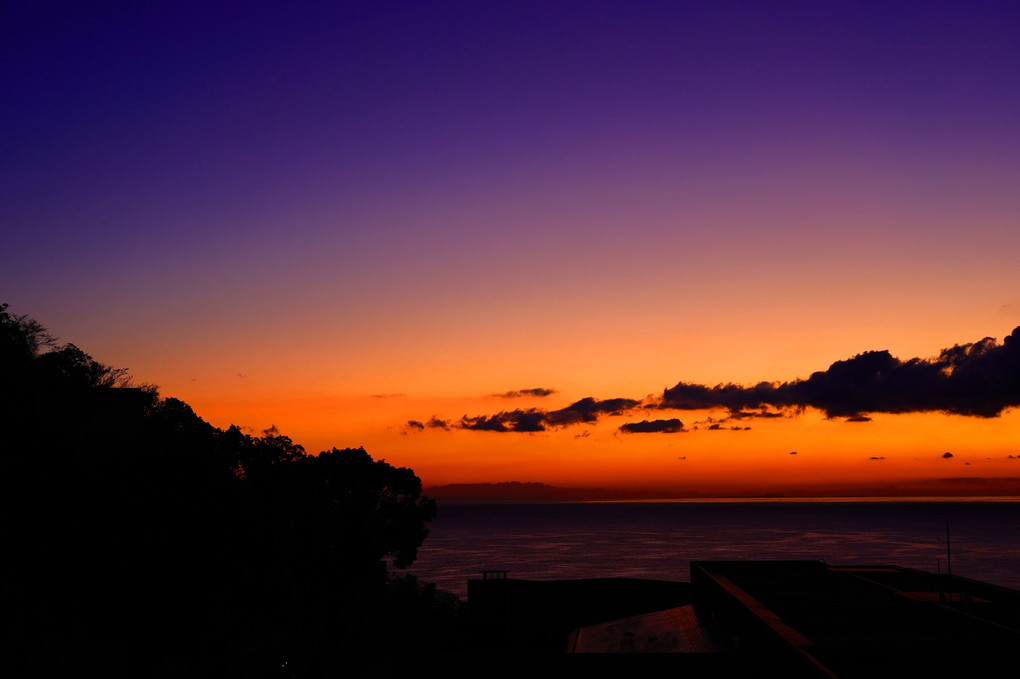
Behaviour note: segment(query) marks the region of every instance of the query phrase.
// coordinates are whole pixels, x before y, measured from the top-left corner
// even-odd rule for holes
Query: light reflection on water
[[[769,502],[686,503],[442,504],[411,573],[464,597],[467,580],[486,570],[508,570],[511,577],[530,579],[558,579],[616,577],[687,580],[691,560],[766,559],[821,559],[831,563],[884,563],[935,571],[938,565],[946,569],[946,521],[950,526],[953,573],[1020,589],[1020,502],[853,502],[842,501],[806,503]]]

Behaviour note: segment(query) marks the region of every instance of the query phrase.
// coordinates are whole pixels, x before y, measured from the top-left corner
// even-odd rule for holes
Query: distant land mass
[[[538,482],[509,481],[496,483],[462,483],[437,486],[426,488],[423,494],[432,499],[467,502],[474,501],[536,502],[605,501],[618,501],[715,497],[710,493],[692,491],[688,489],[634,488],[567,488],[554,486]]]
[[[509,501],[564,501],[617,499],[620,492],[602,488],[562,488],[536,482],[526,482],[513,481],[496,483],[451,484],[426,488],[424,492],[428,497],[435,499],[466,501],[500,500]]]
[[[431,499],[461,502],[561,502],[584,501],[623,501],[730,498],[735,499],[789,499],[812,498],[874,498],[943,497],[947,498],[1020,496],[1020,478],[991,479],[973,478],[947,478],[907,481],[882,486],[860,485],[815,485],[796,487],[785,487],[776,492],[770,492],[738,486],[727,488],[565,488],[538,482],[458,483],[424,488],[424,494]]]

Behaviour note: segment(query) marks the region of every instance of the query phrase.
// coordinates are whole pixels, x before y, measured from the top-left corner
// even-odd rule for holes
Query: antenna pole
[[[947,553],[947,571],[950,577],[952,573],[951,566],[951,547],[950,538],[949,523],[947,519],[946,524],[946,531]]]

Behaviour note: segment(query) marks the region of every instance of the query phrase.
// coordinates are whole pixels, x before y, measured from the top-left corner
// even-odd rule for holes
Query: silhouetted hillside
[[[0,413],[3,422],[2,473],[7,531],[6,613],[16,631],[6,638],[5,663],[12,676],[197,674],[216,676],[261,675],[287,668],[288,675],[316,674],[361,658],[373,659],[395,651],[441,645],[448,635],[455,600],[409,578],[393,578],[386,565],[401,569],[413,562],[436,510],[413,471],[373,460],[363,449],[333,449],[314,456],[272,428],[255,437],[233,426],[225,430],[211,426],[181,400],[161,397],[154,386],[131,386],[126,372],[100,363],[72,344],[61,344],[30,317],[12,315],[4,304],[0,308]]]

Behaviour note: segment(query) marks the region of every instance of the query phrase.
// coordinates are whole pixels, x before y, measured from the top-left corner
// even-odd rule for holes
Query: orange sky
[[[519,480],[571,487],[655,488],[704,494],[795,493],[816,487],[821,494],[856,488],[862,493],[953,494],[965,487],[969,494],[1016,494],[1020,468],[1020,412],[1014,409],[992,418],[935,413],[873,414],[870,422],[846,422],[812,409],[778,418],[738,422],[751,430],[711,431],[709,418],[723,418],[726,410],[670,411],[604,416],[593,424],[579,424],[532,433],[500,433],[428,428],[420,432],[406,423],[435,416],[448,421],[515,408],[561,408],[585,396],[644,398],[672,385],[661,376],[670,360],[666,347],[647,346],[645,355],[615,363],[632,363],[646,385],[608,359],[617,352],[610,339],[601,362],[590,344],[586,356],[566,355],[559,381],[539,381],[538,374],[557,375],[556,363],[540,364],[533,348],[505,349],[511,362],[530,366],[517,382],[483,350],[475,356],[439,354],[436,363],[451,362],[437,373],[444,378],[434,385],[413,375],[375,375],[355,389],[332,386],[328,368],[302,362],[300,355],[273,371],[254,370],[186,380],[161,387],[163,392],[184,398],[203,416],[219,427],[237,423],[258,431],[273,424],[313,452],[333,446],[363,446],[376,457],[414,469],[427,485]],[[807,339],[768,346],[759,343],[740,353],[734,342],[702,344],[688,338],[681,355],[694,355],[717,366],[726,352],[742,355],[720,379],[744,379],[745,383],[786,374],[808,377],[797,353],[820,354]],[[620,424],[662,417],[681,418],[687,431],[680,433],[620,433]],[[557,392],[547,397],[501,398],[495,393],[543,385]],[[751,374],[749,364],[771,357],[775,366],[771,375]],[[600,368],[584,375],[576,361]],[[909,351],[913,344],[903,337],[899,344]],[[777,365],[781,358],[789,362],[786,373]],[[308,358],[312,364],[323,354],[312,352]],[[689,372],[705,380],[707,370]]]

